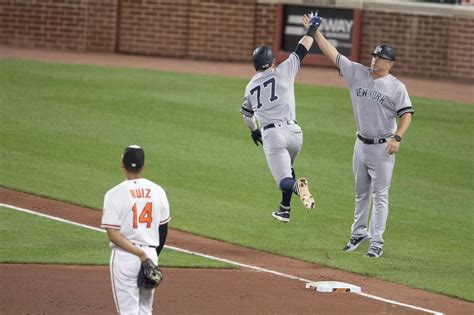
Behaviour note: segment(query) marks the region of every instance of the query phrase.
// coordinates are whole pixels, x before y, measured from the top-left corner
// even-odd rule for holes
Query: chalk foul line
[[[282,277],[294,280],[298,280],[306,283],[315,281],[268,269],[231,260],[189,250],[180,248],[173,246],[166,245],[163,247],[176,251],[193,255],[230,264],[237,266],[271,274]],[[35,215],[57,221],[69,224],[104,233],[107,232],[103,229],[79,223],[53,216],[41,213],[31,210],[6,204],[0,203],[0,206]],[[437,315],[441,315],[444,313],[436,311],[404,303],[369,294],[362,292],[355,292],[352,294],[357,294],[365,297],[383,302],[405,307]]]

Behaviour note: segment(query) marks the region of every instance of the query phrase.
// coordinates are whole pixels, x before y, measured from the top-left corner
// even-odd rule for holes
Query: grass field
[[[239,112],[246,80],[137,70],[6,60],[1,60],[0,185],[99,209],[105,192],[123,178],[118,167],[121,152],[126,145],[139,144],[145,148],[147,163],[144,175],[164,186],[170,200],[172,216],[171,227],[265,251],[325,265],[474,301],[473,206],[473,105],[412,97],[416,112],[412,125],[403,140],[396,164],[390,198],[390,212],[385,239],[384,257],[377,260],[363,258],[367,245],[355,253],[345,253],[340,250],[349,239],[353,213],[353,180],[351,164],[355,130],[348,92],[344,89],[296,85],[297,118],[304,131],[304,146],[296,164],[297,175],[306,175],[318,203],[318,210],[312,212],[303,208],[296,199],[293,203],[292,222],[286,225],[273,221],[270,212],[277,207],[280,196],[267,167],[262,150],[253,144]]]
[[[0,206],[0,234],[2,238],[0,245],[0,263],[21,263],[54,264],[108,265],[110,256],[108,237],[104,233],[37,216]],[[231,265],[193,255],[181,253],[173,250],[169,250],[165,248],[160,256],[160,267],[194,268],[236,268]]]

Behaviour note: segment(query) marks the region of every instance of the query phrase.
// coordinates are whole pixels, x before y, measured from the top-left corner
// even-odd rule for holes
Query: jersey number
[[[275,77],[273,77],[263,83],[263,88],[265,88],[269,85],[271,85],[271,97],[268,99],[272,102],[276,100],[278,100],[278,96],[276,94],[276,82]],[[261,85],[259,85],[250,90],[250,92],[252,95],[256,93],[258,105],[257,106],[258,110],[263,104],[262,104],[260,99],[261,89]]]
[[[145,205],[145,206],[140,213],[140,214],[137,218],[137,207],[136,203],[134,204],[132,208],[133,214],[133,228],[137,230],[138,224],[139,223],[145,223],[147,224],[147,228],[150,228],[152,223],[153,218],[152,217],[152,203],[150,202]]]

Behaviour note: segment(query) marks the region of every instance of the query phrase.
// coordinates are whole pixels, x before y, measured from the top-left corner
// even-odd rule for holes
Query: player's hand
[[[315,27],[316,29],[317,30],[320,25],[322,21],[322,18],[318,15],[318,11],[313,11],[309,14],[307,14],[303,15],[303,24],[305,29],[307,29],[311,26]]]
[[[322,21],[322,19],[319,15],[319,11],[318,10],[316,11],[312,11],[310,15],[309,16],[310,20],[309,21],[309,25],[312,26],[316,27],[316,30],[319,27]]]
[[[259,143],[263,145],[261,131],[258,129],[255,130],[251,132],[251,137],[254,142],[258,147]]]
[[[389,155],[396,154],[397,154],[399,149],[400,143],[394,139],[390,139],[388,142],[387,148],[387,152]]]
[[[142,262],[149,258],[143,250],[141,250],[141,252],[139,256],[140,261]]]

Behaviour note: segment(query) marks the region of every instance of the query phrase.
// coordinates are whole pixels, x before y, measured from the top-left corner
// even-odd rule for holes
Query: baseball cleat
[[[314,199],[309,190],[307,181],[305,178],[301,178],[297,180],[297,185],[300,199],[305,207],[308,209],[314,209],[315,207],[315,203]]]
[[[374,246],[370,246],[370,247],[366,255],[365,256],[372,258],[378,258],[382,256],[383,250],[382,248]]]
[[[345,251],[354,251],[363,243],[369,239],[369,236],[367,235],[359,237],[352,237],[347,244],[343,249]]]
[[[273,218],[274,218],[282,222],[287,223],[290,221],[290,213],[289,211],[285,211],[277,210],[273,212],[272,213]]]

